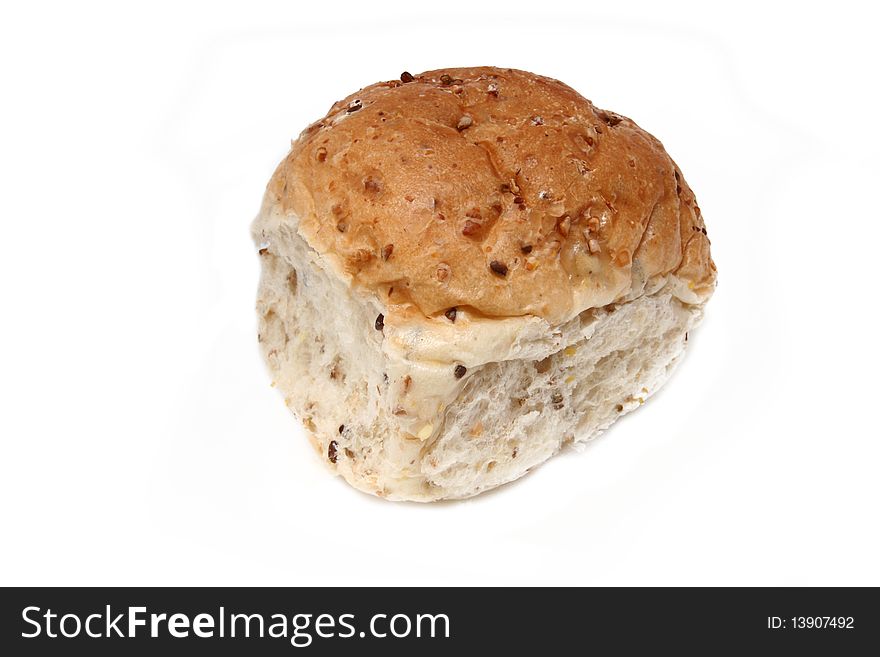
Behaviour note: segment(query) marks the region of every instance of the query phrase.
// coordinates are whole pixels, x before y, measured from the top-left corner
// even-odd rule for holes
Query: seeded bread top
[[[533,315],[557,324],[586,309],[637,298],[656,279],[670,274],[675,294],[686,303],[703,303],[712,293],[716,276],[704,223],[693,193],[659,141],[625,117],[600,109],[559,81],[517,70],[484,67],[432,71],[370,86],[333,105],[326,117],[305,129],[268,184],[267,201],[286,215],[314,250],[332,260],[351,285],[376,295],[383,305],[405,314],[448,319],[452,308],[488,318]]]

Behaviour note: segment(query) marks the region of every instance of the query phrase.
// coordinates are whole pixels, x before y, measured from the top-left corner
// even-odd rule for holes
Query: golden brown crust
[[[705,300],[714,288],[715,274],[702,218],[692,192],[660,142],[626,118],[600,109],[561,82],[518,70],[486,67],[429,71],[408,80],[374,84],[335,104],[325,118],[304,131],[269,183],[270,199],[299,218],[299,231],[320,254],[336,254],[355,285],[375,290],[385,304],[413,305],[428,317],[458,306],[489,316],[535,315],[556,322],[586,308],[641,294],[641,287],[654,276],[678,273],[695,303]]]

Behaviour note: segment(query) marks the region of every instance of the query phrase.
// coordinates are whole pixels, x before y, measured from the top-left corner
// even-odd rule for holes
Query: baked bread
[[[333,105],[328,115],[304,130],[270,180],[253,232],[263,266],[258,295],[259,341],[277,388],[304,425],[323,461],[353,486],[388,499],[427,501],[471,496],[518,478],[569,444],[594,439],[620,416],[638,407],[667,380],[714,289],[716,274],[700,209],[681,172],[657,140],[626,117],[600,109],[561,82],[518,70],[483,67],[431,71],[369,86]]]

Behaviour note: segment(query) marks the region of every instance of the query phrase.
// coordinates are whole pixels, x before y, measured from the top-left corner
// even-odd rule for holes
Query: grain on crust
[[[535,315],[556,324],[586,309],[638,297],[652,278],[674,274],[680,279],[679,296],[687,303],[702,303],[714,289],[715,271],[699,206],[681,173],[659,141],[625,117],[601,109],[559,81],[514,69],[477,68],[437,70],[372,85],[334,104],[326,116],[305,130],[274,174],[267,190],[272,201],[299,218],[298,230],[317,252],[331,257],[354,286],[374,292],[387,306],[411,306],[430,318],[458,306],[488,317]]]

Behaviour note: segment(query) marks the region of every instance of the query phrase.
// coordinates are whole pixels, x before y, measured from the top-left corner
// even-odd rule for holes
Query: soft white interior
[[[387,498],[426,501],[470,496],[515,479],[571,443],[591,440],[622,415],[638,407],[665,382],[685,347],[685,334],[701,317],[700,307],[681,303],[662,280],[654,283],[651,293],[623,305],[585,311],[560,327],[551,327],[534,318],[506,324],[502,335],[497,321],[467,323],[462,317],[454,328],[438,319],[435,331],[430,320],[415,329],[387,326],[384,333],[373,326],[382,307],[374,297],[358,295],[315,254],[288,223],[268,220],[255,223],[255,237],[266,244],[258,302],[260,342],[276,384],[311,436],[323,460],[356,487]],[[481,359],[465,346],[443,341],[454,330],[469,332],[468,346],[485,340],[504,347],[479,351],[496,360]],[[411,334],[419,335],[431,358],[414,348],[399,348],[412,343]],[[459,380],[452,374],[455,362],[467,364],[467,374]]]
[[[470,380],[460,398],[447,409],[441,438],[426,451],[422,471],[427,480],[444,490],[448,497],[465,497],[515,479],[572,443],[594,439],[620,416],[639,407],[666,382],[685,347],[685,334],[698,318],[696,313],[664,292],[635,300],[612,311],[598,310],[584,312],[575,322],[582,324],[583,336],[541,360],[519,359],[486,364]]]

